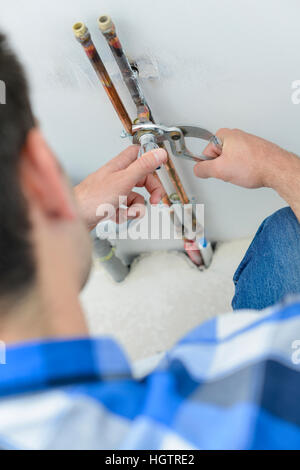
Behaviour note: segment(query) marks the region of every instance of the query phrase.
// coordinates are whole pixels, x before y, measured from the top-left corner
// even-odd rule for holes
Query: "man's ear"
[[[20,163],[20,177],[23,190],[28,200],[40,207],[40,208],[47,217],[66,219],[73,219],[75,216],[74,206],[66,180],[53,154],[44,139],[39,129],[34,127],[28,134],[25,145],[22,152]]]

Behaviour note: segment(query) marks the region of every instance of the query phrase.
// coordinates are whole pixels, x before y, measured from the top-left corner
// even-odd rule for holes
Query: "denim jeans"
[[[236,272],[233,279],[235,286],[235,293],[232,303],[233,310],[242,309],[255,309],[260,310],[272,305],[284,299],[287,295],[300,294],[300,224],[290,208],[285,208],[278,211],[266,219],[259,228],[250,246]]]

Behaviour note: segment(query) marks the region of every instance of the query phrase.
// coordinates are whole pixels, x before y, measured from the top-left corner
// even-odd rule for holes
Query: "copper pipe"
[[[168,159],[166,163],[164,165],[173,184],[179,197],[180,201],[183,205],[188,204],[190,203],[189,199],[187,195],[181,182],[180,178],[170,157],[168,153]],[[167,151],[165,147],[163,145],[163,148]]]
[[[101,15],[98,20],[98,26],[108,44],[121,73],[130,94],[136,106],[138,115],[142,122],[152,120],[150,108],[147,103],[139,83],[137,76],[134,72],[122,47],[119,37],[117,35],[115,26],[111,19],[108,15]]]
[[[117,63],[125,83],[137,108],[138,120],[140,122],[154,121],[150,108],[146,101],[136,76],[133,71],[126,55],[123,50],[121,42],[117,34],[115,26],[109,15],[101,15],[98,20],[98,24],[99,28],[107,42]],[[165,167],[182,204],[189,204],[189,199],[185,191],[175,167],[168,153],[168,159],[165,165]],[[167,151],[164,145],[160,146]]]
[[[127,133],[132,135],[132,122],[122,101],[97,51],[87,27],[82,22],[78,22],[73,27],[73,31],[76,38],[83,47],[92,65],[104,88],[124,127]],[[118,47],[122,53],[123,58],[117,62],[129,91],[137,107],[137,112],[139,121],[144,122],[150,120],[154,122],[151,111],[144,98],[136,78],[132,70],[128,60],[124,53],[119,40],[115,34],[116,45],[118,41]],[[164,165],[172,182],[182,204],[188,204],[189,200],[181,182],[180,178],[170,157],[164,145],[162,145],[168,155],[168,160]],[[166,192],[162,199],[165,205],[171,206],[171,202]],[[197,264],[189,252],[186,246],[184,246],[189,257]],[[114,48],[110,47],[116,59],[117,51],[115,56]],[[109,17],[107,17],[108,21],[114,26]],[[158,175],[154,171],[154,175],[159,179]]]
[[[120,40],[117,34],[115,25],[109,15],[101,15],[98,20],[98,24],[99,28],[107,42],[123,77],[125,83],[137,109],[138,122],[146,122],[148,121],[155,122],[150,108],[145,98],[136,75],[134,72],[124,51]],[[171,158],[164,144],[161,144],[160,147],[164,148],[167,153],[168,157],[167,161],[164,165],[180,201],[184,205],[190,203],[189,199]],[[187,254],[196,265],[200,266],[203,262],[200,252],[195,245],[195,243],[184,238],[185,244],[185,250]],[[168,195],[166,194],[162,201],[170,207],[172,204]],[[191,246],[193,247],[191,251]]]
[[[91,36],[87,28],[83,23],[79,22],[72,27],[76,38],[83,47],[109,98],[119,117],[127,133],[132,135],[132,122],[120,97],[99,55],[91,38]]]
[[[132,135],[132,122],[118,94],[118,93],[113,84],[109,74],[99,55],[91,38],[91,36],[87,28],[84,23],[78,22],[73,27],[73,31],[76,38],[83,47],[106,92],[118,115],[127,133]],[[170,206],[171,204],[166,192],[162,199],[163,203]],[[154,175],[158,178],[156,171]]]

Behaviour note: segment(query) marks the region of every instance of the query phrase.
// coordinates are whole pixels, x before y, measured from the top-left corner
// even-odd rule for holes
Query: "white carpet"
[[[82,302],[87,315],[90,330],[93,335],[107,335],[118,339],[132,360],[137,360],[154,355],[171,347],[182,335],[205,320],[218,314],[227,312],[231,310],[231,301],[234,291],[232,277],[251,240],[247,239],[218,244],[211,267],[202,272],[195,268],[189,260],[183,253],[173,252],[155,252],[151,254],[144,254],[133,263],[130,274],[122,284],[115,284],[101,267],[95,265],[90,280],[82,294]]]

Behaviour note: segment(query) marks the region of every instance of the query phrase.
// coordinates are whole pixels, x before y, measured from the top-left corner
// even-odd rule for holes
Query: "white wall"
[[[300,5],[298,0],[152,0],[148,2],[112,0],[9,0],[0,0],[0,27],[10,35],[14,46],[21,55],[32,83],[32,94],[36,111],[47,137],[73,179],[80,179],[112,157],[127,144],[119,138],[121,125],[79,45],[73,38],[72,23],[82,19],[88,25],[101,55],[116,79],[124,100],[128,104],[128,94],[121,84],[107,47],[97,28],[96,19],[101,14],[107,13],[112,16],[128,54],[134,58],[152,58],[158,65],[159,79],[143,81],[146,94],[158,121],[171,125],[186,124],[202,126],[214,131],[221,127],[238,127],[260,135],[300,154],[299,120],[300,116],[300,105],[293,105],[291,99],[291,82],[300,78],[300,27]],[[189,194],[195,196],[206,205],[206,228],[214,240],[246,236],[252,233],[263,218],[281,205],[282,201],[269,190],[248,191],[215,181],[199,181],[193,176],[191,163],[180,161],[176,163]]]

